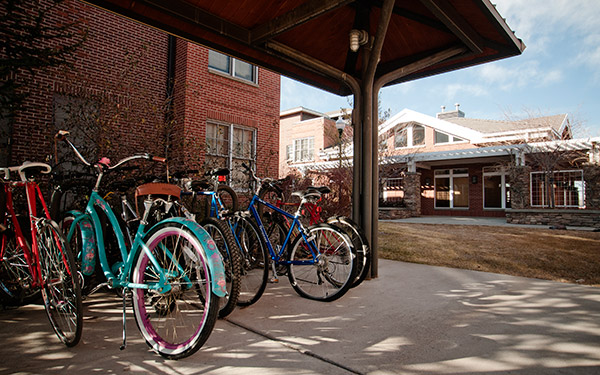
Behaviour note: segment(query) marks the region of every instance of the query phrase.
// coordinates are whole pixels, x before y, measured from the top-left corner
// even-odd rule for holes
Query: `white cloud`
[[[529,86],[542,87],[559,82],[563,79],[563,74],[561,70],[556,68],[550,69],[541,68],[539,61],[531,60],[515,65],[510,65],[510,67],[500,64],[487,64],[480,67],[477,72],[480,78],[489,84],[497,85],[501,89],[507,91]]]
[[[467,96],[472,96],[479,97],[488,95],[489,93],[485,87],[480,85],[474,84],[451,84],[445,86],[444,89],[446,96],[446,100],[453,100],[458,97],[462,95]]]
[[[574,48],[582,59],[592,58],[596,57],[600,35],[600,1],[596,0],[496,0],[498,10],[502,16],[506,18],[508,24],[524,42],[527,47],[526,53],[531,53],[537,55],[548,53],[547,49],[552,43],[561,44],[566,47]],[[600,64],[595,64],[594,69],[600,69]]]

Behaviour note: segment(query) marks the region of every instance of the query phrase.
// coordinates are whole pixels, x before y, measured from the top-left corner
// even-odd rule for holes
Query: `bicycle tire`
[[[215,218],[206,218],[200,224],[209,234],[215,242],[223,258],[223,264],[224,264],[228,296],[220,298],[219,318],[223,318],[232,313],[236,306],[240,294],[241,272],[241,256],[239,248],[236,243],[232,233],[226,223]]]
[[[215,246],[213,242],[207,243],[203,242],[188,228],[172,223],[158,223],[144,238],[145,245],[166,272],[172,289],[164,293],[150,289],[134,289],[132,301],[136,323],[145,341],[156,352],[167,359],[178,359],[186,357],[198,351],[211,334],[217,319],[219,306],[219,298],[211,289],[212,280],[204,247]],[[132,283],[151,285],[158,282],[158,276],[146,252],[139,250],[134,263]]]
[[[232,224],[234,235],[241,251],[242,276],[241,281],[240,295],[237,302],[238,306],[249,306],[257,302],[265,291],[268,277],[268,270],[269,258],[266,246],[257,226],[253,221],[245,218],[235,218]]]
[[[83,318],[83,310],[81,293],[77,268],[66,238],[55,222],[47,219],[41,219],[37,225],[37,240],[39,251],[39,258],[42,281],[42,297],[48,318],[55,332],[61,341],[68,347],[75,346],[80,340],[82,332]]]
[[[0,303],[4,306],[10,306],[12,307],[25,305],[37,301],[40,296],[40,290],[33,287],[33,279],[26,260],[24,251],[19,245],[13,232],[13,225],[10,219],[6,221],[7,230],[0,236],[0,244],[3,248],[2,259],[0,259]],[[25,217],[18,217],[18,220],[25,224]],[[30,249],[29,243],[26,239],[25,246]]]
[[[230,212],[234,212],[238,211],[239,205],[239,201],[238,197],[236,193],[230,186],[221,184],[217,188],[217,194],[223,205],[225,209]]]
[[[365,279],[370,269],[371,261],[370,247],[363,230],[355,222],[349,218],[344,216],[333,216],[328,218],[326,222],[343,230],[348,234],[352,241],[357,253],[357,268],[356,277],[351,287],[353,288],[361,284]]]
[[[326,302],[333,301],[343,296],[349,289],[356,275],[356,256],[355,251],[348,236],[340,230],[330,225],[322,223],[308,228],[308,238],[313,238],[312,243],[317,247],[318,253],[316,263],[299,265],[292,264],[288,265],[288,278],[294,290],[301,296],[309,299]],[[297,236],[292,245],[289,256],[290,261],[310,261],[314,258],[303,236]]]

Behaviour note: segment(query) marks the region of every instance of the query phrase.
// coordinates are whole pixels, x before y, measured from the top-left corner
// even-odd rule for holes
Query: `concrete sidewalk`
[[[268,286],[266,293],[257,304],[234,312],[228,319],[219,321],[209,340],[197,354],[179,361],[167,361],[147,349],[138,332],[132,314],[128,316],[128,349],[120,351],[120,301],[107,292],[87,300],[83,340],[77,347],[69,349],[59,344],[47,321],[42,307],[30,305],[19,309],[0,312],[0,374],[121,374],[125,373],[168,374],[452,374],[597,374],[600,367],[600,288],[545,281],[487,273],[380,260],[380,277],[363,283],[339,300],[331,303],[314,302],[298,297],[286,281]]]

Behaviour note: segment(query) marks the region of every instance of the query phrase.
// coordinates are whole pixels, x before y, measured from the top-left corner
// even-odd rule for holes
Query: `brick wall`
[[[132,123],[131,119],[145,111],[142,105],[131,105],[142,100],[148,101],[164,101],[166,78],[166,35],[157,31],[82,3],[68,0],[52,13],[50,20],[58,24],[78,19],[83,19],[89,30],[88,40],[78,52],[69,69],[55,69],[36,75],[28,84],[26,91],[29,95],[22,108],[16,115],[12,143],[11,164],[17,164],[27,160],[40,159],[51,152],[52,141],[56,128],[54,121],[54,100],[58,95],[96,103],[100,101],[108,103],[114,108],[127,106],[130,111],[127,116],[114,117],[112,123],[113,127],[110,133],[112,139],[118,139],[127,144],[129,150],[142,148],[151,143],[143,141],[139,134],[145,134],[154,139],[156,133],[148,114],[144,114],[148,119],[144,122]],[[137,62],[133,68],[133,60]]]
[[[259,175],[277,176],[278,167],[280,78],[278,74],[262,69],[258,69],[258,84],[251,84],[210,72],[208,68],[208,49],[178,39],[176,43],[176,57],[173,106],[175,115],[170,150],[165,149],[166,142],[163,106],[166,102],[168,47],[168,35],[162,32],[73,0],[61,5],[51,20],[58,23],[78,18],[83,18],[89,29],[89,37],[70,70],[55,69],[47,73],[37,75],[28,89],[30,95],[15,119],[11,165],[27,160],[40,159],[51,152],[53,136],[56,130],[54,123],[54,100],[57,95],[109,103],[113,112],[105,113],[110,120],[102,127],[107,137],[106,152],[112,159],[140,151],[149,151],[159,155],[166,155],[175,162],[180,161],[201,165],[205,151],[206,122],[211,119],[256,129]]]

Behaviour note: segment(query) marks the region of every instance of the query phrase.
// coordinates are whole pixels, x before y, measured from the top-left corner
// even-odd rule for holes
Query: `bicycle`
[[[367,238],[360,226],[351,219],[345,216],[337,215],[332,216],[323,221],[321,217],[322,209],[317,203],[321,201],[322,196],[331,192],[330,188],[326,186],[314,187],[316,186],[308,186],[305,191],[315,191],[321,194],[321,198],[314,201],[305,202],[301,211],[303,217],[308,219],[308,225],[313,225],[323,222],[333,225],[345,231],[351,239],[354,246],[357,250],[357,272],[356,279],[352,282],[352,287],[356,287],[366,279],[371,266],[370,247]],[[288,179],[282,179],[269,181],[259,193],[261,198],[282,209],[299,208],[300,202],[286,202],[280,185]],[[268,212],[265,213],[270,220],[270,225],[267,231],[270,237],[276,241],[281,241],[284,234],[290,226],[290,221],[284,216]]]
[[[227,295],[221,299],[218,316],[222,319],[232,313],[236,306],[239,295],[241,273],[240,254],[232,234],[226,223],[215,217],[206,217],[200,221],[200,225],[207,231],[216,244],[222,256],[225,269]],[[139,196],[154,200],[154,206],[150,214],[152,222],[157,222],[168,217],[183,216],[191,220],[196,220],[195,215],[190,212],[181,201],[181,195],[197,194],[194,192],[182,191],[178,185],[156,182],[151,182],[136,186],[135,193],[136,208],[135,212],[129,203],[124,193],[121,199],[123,220],[127,223],[139,221],[137,204]],[[211,208],[215,205],[223,206],[216,191],[201,193],[211,197]]]
[[[356,257],[355,250],[348,236],[337,228],[324,223],[306,228],[300,221],[300,210],[305,203],[317,196],[314,192],[300,194],[301,202],[300,206],[294,215],[287,212],[259,198],[258,194],[263,183],[271,179],[259,179],[252,169],[243,163],[242,165],[258,186],[246,211],[239,211],[231,216],[233,234],[241,245],[243,266],[242,289],[240,295],[240,303],[248,305],[256,302],[263,294],[267,283],[269,263],[272,267],[273,277],[272,281],[278,282],[277,266],[285,266],[290,284],[299,295],[309,299],[323,301],[333,301],[343,296],[350,287],[356,271]],[[270,240],[257,209],[257,205],[263,205],[292,221],[291,225],[281,246],[275,246]],[[298,235],[292,238],[292,234],[297,230]]]
[[[67,238],[70,242],[77,238],[79,256],[97,256],[109,288],[123,288],[123,338],[121,349],[126,348],[126,297],[131,294],[134,316],[140,333],[150,348],[167,359],[180,359],[195,353],[207,341],[216,321],[220,297],[226,296],[224,268],[220,254],[214,242],[206,231],[194,221],[184,218],[170,218],[159,222],[148,228],[148,218],[154,202],[150,199],[144,200],[144,210],[130,247],[126,246],[125,237],[114,212],[98,192],[103,176],[134,160],[150,160],[158,162],[166,162],[164,158],[155,157],[148,154],[137,154],[120,160],[112,166],[106,157],[91,165],[68,139],[68,131],[59,131],[56,136],[58,140],[66,142],[83,164],[92,169],[97,177],[84,212],[70,211],[70,223]],[[108,229],[114,233],[122,260],[113,264],[108,263],[104,241],[104,230],[98,214],[105,214],[108,219]],[[83,274],[91,270],[82,269]]]
[[[80,341],[83,321],[82,319],[83,311],[80,288],[74,259],[64,236],[55,222],[50,219],[49,211],[39,186],[31,177],[36,174],[51,172],[51,167],[44,163],[31,163],[27,162],[22,165],[0,169],[3,177],[1,193],[4,197],[5,212],[0,218],[3,228],[1,236],[0,263],[0,289],[9,303],[20,304],[28,301],[40,290],[47,315],[55,333],[68,348],[74,346]],[[28,211],[27,220],[30,236],[28,241],[14,207],[13,196],[14,189],[25,189]],[[11,180],[11,175],[14,171],[19,175],[20,181]],[[43,213],[38,214],[37,203],[41,203]]]

